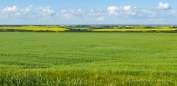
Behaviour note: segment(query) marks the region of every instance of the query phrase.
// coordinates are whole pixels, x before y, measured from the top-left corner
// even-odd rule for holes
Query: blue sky
[[[0,0],[0,24],[177,24],[177,0]]]

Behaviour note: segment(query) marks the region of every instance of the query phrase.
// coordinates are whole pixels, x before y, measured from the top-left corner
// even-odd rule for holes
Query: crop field
[[[67,30],[67,28],[63,28],[54,26],[4,26],[2,27],[1,25],[0,30],[7,30],[11,29],[16,30],[27,30],[40,31],[48,31],[46,30],[51,31],[63,31]]]
[[[143,29],[141,28],[137,29],[139,28],[135,29],[116,29],[112,28],[114,29],[110,28],[108,29],[96,29],[92,31],[98,32],[102,32],[115,31],[120,31],[124,32],[129,31],[136,31],[134,32],[139,31],[145,32],[148,31],[158,31],[156,32],[160,31],[158,32],[163,31],[173,31],[177,30],[177,29],[173,28],[175,29],[151,29],[153,28],[149,29]]]
[[[58,25],[0,25],[0,32],[155,32],[160,33],[158,32],[173,33],[177,33],[177,27],[175,26],[140,26],[142,25],[134,26],[129,26],[123,25],[125,26],[120,26],[118,25],[114,27],[115,26],[108,25],[103,26],[95,25],[96,26],[88,25],[77,25],[79,26],[75,25],[60,25],[62,26]]]
[[[99,33],[98,32],[80,33],[75,32],[75,33],[68,32],[62,33],[55,33],[47,32],[49,33],[27,32],[0,32],[0,86],[66,86],[176,86],[177,84],[177,34],[173,33],[113,33],[109,32]]]
[[[93,29],[93,31],[98,32],[117,32],[115,31],[122,32],[140,32],[138,31],[143,32],[163,32],[176,31],[177,29],[177,28],[172,28],[163,26],[153,27],[146,27],[138,26],[132,27],[128,27],[124,26],[126,27],[122,27],[108,28],[99,28]]]

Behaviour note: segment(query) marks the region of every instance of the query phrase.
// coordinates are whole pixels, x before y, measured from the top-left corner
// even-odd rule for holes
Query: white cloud
[[[20,10],[21,14],[25,14],[30,13],[31,10],[33,6],[31,5],[25,9],[22,9]]]
[[[115,6],[109,6],[107,9],[110,15],[111,14],[116,15],[117,14],[117,10],[119,10],[119,8]]]
[[[130,15],[136,15],[138,10],[137,9],[136,7],[131,8],[131,5],[127,5],[129,6],[124,6],[123,8],[124,14],[128,14],[124,16],[128,16],[127,15],[129,16]]]
[[[8,7],[4,8],[4,11],[16,11],[17,10],[17,6],[12,6],[14,7]]]
[[[160,2],[159,5],[159,7],[157,8],[162,9],[171,9],[170,5],[168,3],[164,3]]]
[[[4,24],[3,23],[5,22],[2,22],[3,19],[7,21],[7,22],[13,20],[21,19],[23,22],[20,23],[26,22],[24,21],[30,21],[30,20],[35,23],[39,23],[37,21],[43,22],[47,22],[51,21],[52,24],[52,22],[63,23],[88,23],[126,23],[130,21],[134,23],[134,22],[145,23],[150,22],[148,23],[155,22],[157,23],[172,22],[176,20],[177,20],[177,9],[172,9],[168,3],[158,3],[160,4],[156,6],[156,9],[152,8],[144,9],[143,8],[139,9],[138,7],[132,7],[131,5],[121,6],[123,7],[113,6],[108,6],[107,9],[86,9],[82,8],[74,9],[63,9],[59,11],[56,11],[50,8],[50,6],[44,7],[36,7],[32,6],[32,5],[25,8],[20,8],[16,6],[8,7],[3,8],[5,9],[0,9],[0,19],[1,19],[0,23]],[[170,20],[171,18],[171,22]]]
[[[67,11],[65,10],[61,10],[61,13],[65,13]]]
[[[47,7],[42,7],[39,9],[43,12],[40,12],[44,15],[49,15],[55,12],[49,8],[51,7],[49,6]]]
[[[128,6],[124,6],[123,10],[126,11],[130,11],[131,10],[131,6],[130,5]]]
[[[64,14],[64,16],[65,18],[70,19],[72,16],[72,14]]]
[[[80,8],[78,9],[66,9],[68,10],[65,9],[61,10],[61,13],[67,14],[65,13],[70,14],[75,14],[84,13],[84,11]]]
[[[31,5],[24,10],[24,11],[29,12],[33,6],[34,5]]]
[[[50,9],[50,6],[46,7],[41,7],[37,8],[39,7],[33,7],[31,4],[30,6],[26,7],[28,8],[22,9],[16,7],[18,6],[6,7],[1,11],[0,12],[0,18],[3,19],[25,19],[23,20],[28,19],[36,19],[36,18],[40,19],[45,17],[46,18],[50,18],[46,16],[49,16],[54,14],[54,11]]]
[[[17,6],[13,6],[11,7],[5,7],[1,12],[0,10],[1,14],[0,12],[0,18],[2,19],[6,19],[11,17],[12,19],[12,17],[15,18],[15,17],[20,15],[20,11],[19,13],[18,10]]]

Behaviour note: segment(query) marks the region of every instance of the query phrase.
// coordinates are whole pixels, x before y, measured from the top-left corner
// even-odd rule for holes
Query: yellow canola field
[[[121,32],[128,31],[172,31],[177,30],[177,28],[173,28],[175,29],[95,29],[92,31],[104,31],[102,32],[107,31],[123,31]]]
[[[67,28],[55,27],[39,26],[28,26],[16,27],[12,27],[8,26],[6,27],[0,27],[0,29],[9,30],[7,29],[21,30],[27,30],[40,31],[45,31],[49,30],[50,31],[63,31],[67,30]]]

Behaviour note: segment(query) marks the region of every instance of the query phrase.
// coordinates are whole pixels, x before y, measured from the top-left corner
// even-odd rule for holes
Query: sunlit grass
[[[37,33],[29,32],[31,33],[6,32],[2,32],[0,35],[0,76],[0,82],[2,86],[9,85],[37,85],[41,86],[46,85],[64,85],[71,86],[69,85],[104,86],[138,86],[136,85],[145,86],[176,86],[177,77],[177,69],[176,71],[177,63],[177,52],[177,38],[176,40],[177,34],[163,33]],[[157,80],[171,80],[169,81],[157,82]],[[139,81],[137,80],[151,80],[153,81]],[[130,79],[132,81],[127,81]]]

